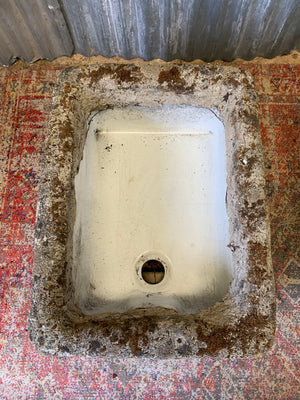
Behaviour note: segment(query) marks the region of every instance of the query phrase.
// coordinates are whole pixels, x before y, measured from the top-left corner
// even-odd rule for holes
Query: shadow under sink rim
[[[269,222],[266,207],[264,172],[262,148],[258,122],[258,108],[255,88],[250,74],[237,68],[209,65],[145,64],[140,66],[132,64],[105,64],[68,68],[60,76],[56,85],[45,145],[36,222],[33,274],[32,305],[29,320],[30,338],[42,354],[59,356],[74,355],[88,356],[174,358],[199,356],[228,357],[247,357],[254,356],[268,349],[272,344],[275,328],[275,303],[274,280],[271,262]],[[74,291],[72,286],[70,257],[71,251],[72,222],[74,218],[74,180],[81,158],[88,127],[87,121],[92,112],[110,108],[131,106],[156,107],[162,105],[186,105],[208,109],[214,112],[225,126],[227,175],[227,207],[230,241],[228,245],[232,253],[234,277],[228,293],[222,301],[195,314],[180,314],[174,310],[157,307],[131,310],[124,313],[107,313],[95,316],[85,316],[74,303]]]

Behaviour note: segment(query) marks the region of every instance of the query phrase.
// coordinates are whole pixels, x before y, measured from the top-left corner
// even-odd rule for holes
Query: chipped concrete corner
[[[269,225],[265,202],[263,160],[255,89],[250,74],[235,68],[207,65],[123,65],[106,64],[67,69],[61,74],[55,89],[48,133],[45,144],[45,152],[36,223],[36,238],[31,312],[29,320],[30,336],[37,349],[44,354],[60,356],[73,355],[85,356],[175,358],[200,356],[227,357],[252,357],[268,349],[272,344],[275,328],[275,301],[273,272],[271,262]],[[232,252],[234,277],[226,297],[211,308],[202,310],[196,314],[180,314],[174,310],[161,308],[133,309],[125,313],[108,313],[92,317],[84,315],[74,303],[72,281],[70,277],[70,238],[74,216],[74,177],[80,162],[91,113],[109,108],[132,106],[156,107],[162,105],[187,105],[211,109],[221,118],[225,127],[227,159],[227,208],[230,230],[230,241],[228,245]]]

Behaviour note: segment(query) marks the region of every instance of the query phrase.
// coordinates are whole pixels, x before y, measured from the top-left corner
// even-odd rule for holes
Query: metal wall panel
[[[259,56],[271,58],[277,55],[288,53],[298,45],[300,51],[300,0],[0,0],[0,63],[8,65],[18,57],[28,62],[41,58],[52,59],[62,55],[71,55],[73,51],[87,56],[100,54],[108,57],[121,56],[127,59],[138,57],[148,60],[155,58],[170,60],[178,58],[189,61],[198,58],[208,61],[217,59],[232,60],[238,57],[249,59]]]
[[[89,56],[99,54],[109,57],[114,56],[121,56],[127,59],[134,57],[140,57],[147,60],[157,58],[168,60],[179,58],[186,60],[192,60],[198,58],[208,61],[216,59],[231,60],[238,57],[250,59],[256,56],[271,57],[288,52],[294,48],[297,39],[300,35],[300,5],[299,0],[84,0],[61,0],[72,34],[76,52]]]
[[[41,58],[52,59],[61,55],[71,55],[73,51],[73,44],[63,16],[62,11],[57,0],[0,0],[0,64],[7,65],[20,58],[26,61],[33,61]]]

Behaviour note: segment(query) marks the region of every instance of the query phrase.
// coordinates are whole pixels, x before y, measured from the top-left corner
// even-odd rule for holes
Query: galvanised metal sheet
[[[300,5],[299,0],[84,0],[61,0],[72,35],[75,46],[75,51],[86,56],[100,54],[107,57],[116,56],[121,56],[127,59],[138,57],[148,60],[155,58],[161,58],[165,60],[172,60],[178,58],[188,61],[199,58],[208,61],[216,59],[232,60],[238,57],[246,59],[251,59],[256,56],[272,57],[280,54],[287,53],[295,47],[296,41],[300,36]]]
[[[0,0],[0,63],[7,66],[19,58],[28,61],[34,61],[38,59],[45,58],[51,60],[62,55],[71,55],[73,51],[73,44],[64,18],[58,0]]]
[[[178,58],[188,61],[199,58],[208,61],[219,59],[230,61],[236,58],[251,59],[257,56],[272,57],[288,53],[295,48],[300,49],[300,0],[0,0],[0,64],[8,65],[18,58],[28,61],[32,61],[42,58],[51,59],[76,52],[87,56],[100,54],[107,57],[121,56],[127,59],[138,57],[148,60],[155,58],[170,60]]]

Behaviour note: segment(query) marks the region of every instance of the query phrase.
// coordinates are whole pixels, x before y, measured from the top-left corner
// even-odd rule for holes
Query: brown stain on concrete
[[[253,145],[246,148],[238,149],[233,153],[232,160],[234,168],[238,171],[237,175],[238,177],[237,184],[240,184],[240,189],[243,193],[245,190],[247,188],[242,185],[246,178],[248,180],[253,172],[255,172],[256,167],[260,167],[261,163],[260,159],[254,154],[256,150],[250,151],[250,147],[255,147],[255,143],[251,144]]]
[[[237,88],[240,84],[240,82],[234,78],[232,77],[228,78],[227,78],[225,82],[226,84],[227,82],[228,86],[233,86],[231,87]]]
[[[253,232],[257,229],[257,225],[266,219],[267,215],[265,201],[261,199],[256,201],[257,202],[249,204],[247,200],[245,199],[244,203],[244,207],[238,211],[242,218],[242,220],[246,222],[247,229],[249,233],[249,238]],[[256,256],[259,257],[259,254]]]
[[[133,323],[129,319],[119,326],[114,327],[118,332],[119,334],[116,341],[122,346],[128,344],[132,354],[135,356],[142,352],[147,346],[149,341],[148,334],[154,332],[157,325],[157,321],[158,319],[154,316],[149,316],[138,319],[136,325],[132,324]]]
[[[250,111],[246,109],[243,109],[239,111],[238,115],[240,119],[240,120],[244,121],[247,125],[253,126],[255,129],[259,129],[259,123],[258,116]]]
[[[119,321],[115,321],[111,319],[107,319],[103,321],[89,321],[74,324],[74,331],[79,332],[88,328],[91,332],[98,333],[94,336],[99,337],[99,335],[109,341],[112,346],[124,347],[128,346],[132,355],[134,356],[141,355],[145,351],[149,341],[149,334],[151,335],[156,329],[159,318],[155,315],[151,316],[144,316],[136,319],[136,324],[133,324],[131,320],[132,316],[127,314],[128,316]],[[99,345],[90,343],[89,348],[89,353],[99,353],[99,351],[103,353],[106,349],[101,348],[101,341],[96,339]]]
[[[185,79],[181,77],[181,73],[178,67],[174,66],[170,69],[161,71],[158,78],[158,83],[162,86],[165,82],[170,90],[176,91],[174,92],[179,93],[192,93],[194,89],[195,85],[195,84],[188,86],[186,81]]]
[[[72,105],[76,99],[76,95],[75,93],[77,92],[78,88],[76,85],[72,84],[65,84],[63,88],[63,94],[58,103],[54,104],[53,109],[58,109],[60,106],[65,113]],[[74,94],[71,93],[74,92]]]
[[[240,348],[244,357],[251,344],[255,339],[255,348],[258,355],[259,351],[259,341],[269,340],[267,335],[264,333],[264,329],[268,323],[269,317],[257,313],[257,312],[254,308],[248,315],[243,317],[236,323],[236,327],[229,326],[225,326],[217,328],[211,328],[205,323],[200,324],[196,331],[198,340],[207,344],[207,348],[203,348],[199,349],[197,355],[200,356],[206,355],[215,356],[222,350],[226,349],[230,355],[237,346],[237,343],[240,343]],[[258,337],[258,332],[260,332]]]
[[[137,66],[132,67],[132,66],[129,67],[125,64],[121,64],[116,66],[104,65],[100,66],[98,69],[90,71],[86,76],[90,78],[90,82],[89,86],[91,87],[106,76],[108,76],[115,80],[119,86],[125,83],[131,83],[131,84],[139,82],[143,78],[139,67]]]
[[[67,139],[72,139],[73,135],[73,129],[72,124],[68,118],[64,123],[60,125],[59,133],[59,137],[60,139],[65,141]],[[70,149],[69,152],[71,149],[70,147]]]
[[[267,265],[268,259],[268,250],[266,246],[258,242],[250,241],[248,243],[248,258],[250,266],[248,273],[248,281],[253,284],[260,285],[266,278],[266,274],[265,265]]]

